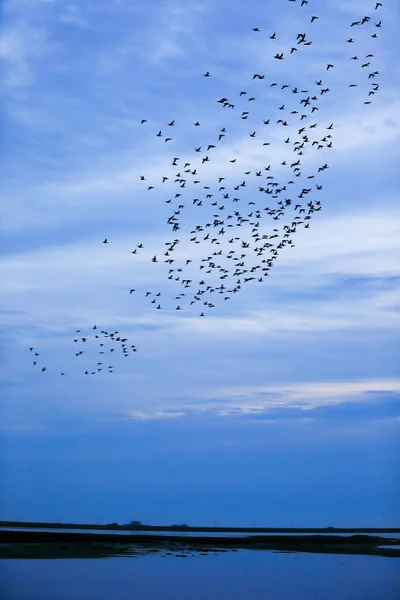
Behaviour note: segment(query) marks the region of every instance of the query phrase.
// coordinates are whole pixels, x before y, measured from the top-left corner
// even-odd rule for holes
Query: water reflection
[[[181,530],[177,531],[159,530],[161,531],[147,530],[112,530],[90,529],[44,528],[8,527],[0,527],[1,530],[10,531],[33,531],[74,533],[105,533],[124,535],[140,534],[141,535],[153,535],[157,534],[165,536],[206,537],[233,537],[264,536],[269,534],[265,532],[220,532],[208,531],[204,532],[188,531]],[[345,533],[334,531],[335,532],[313,533],[312,535],[330,535],[334,536],[338,535],[346,537],[354,536],[355,532]],[[383,538],[390,538],[399,537],[399,534],[389,533],[367,534],[364,535],[377,535]],[[282,532],[278,536],[293,536],[295,534]],[[295,535],[300,536],[311,535],[309,533],[296,532]]]
[[[225,552],[221,554],[202,556],[188,552],[178,558],[171,553],[148,553],[135,560],[124,557],[111,558],[103,560],[90,559],[60,560],[0,560],[1,597],[5,600],[97,600],[137,600],[170,599],[179,600],[211,598],[237,600],[246,600],[255,598],[277,600],[359,600],[389,600],[400,597],[400,585],[397,559],[363,556],[350,556],[278,553],[241,550],[237,552]]]
[[[247,549],[252,551],[281,552],[331,553],[345,555],[351,554],[366,555],[376,555],[400,558],[400,551],[394,548],[400,541],[397,537],[391,539],[365,535],[342,536],[322,535],[294,536],[272,535],[239,537],[165,536],[161,534],[146,535],[134,534],[129,536],[109,533],[71,532],[64,533],[59,531],[10,531],[0,530],[0,558],[12,558],[47,559],[104,558],[129,556],[134,557],[142,557],[149,554],[155,554],[185,558],[189,556],[215,554]]]

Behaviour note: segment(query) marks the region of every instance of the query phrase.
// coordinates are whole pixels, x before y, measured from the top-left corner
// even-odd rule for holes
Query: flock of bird
[[[316,118],[336,80],[330,78],[336,64],[328,62],[320,78],[304,86],[269,80],[266,73],[249,73],[249,82],[232,97],[228,95],[213,100],[243,127],[248,127],[245,135],[251,151],[264,162],[254,167],[245,167],[239,155],[224,159],[226,170],[214,175],[213,162],[219,170],[226,142],[230,140],[231,131],[226,125],[219,128],[206,143],[194,144],[189,157],[172,156],[160,181],[149,181],[145,173],[139,176],[147,194],[161,185],[166,192],[164,201],[172,210],[166,221],[171,230],[173,239],[166,241],[163,251],[148,254],[148,262],[164,264],[166,278],[177,286],[174,305],[167,307],[161,291],[145,291],[145,298],[158,311],[169,307],[179,312],[189,306],[199,305],[198,314],[202,318],[221,301],[227,301],[242,290],[246,284],[265,282],[271,273],[280,252],[286,247],[294,248],[295,234],[301,228],[309,228],[311,219],[323,207],[319,195],[323,189],[322,178],[329,166],[324,155],[333,147],[334,123],[322,123]],[[383,23],[370,14],[349,23],[348,36],[344,36],[343,43],[349,50],[349,61],[358,65],[368,87],[363,103],[369,105],[379,90],[379,71],[374,68],[374,53],[352,54],[357,46],[357,29],[366,29],[372,44]],[[286,61],[313,44],[307,32],[299,32],[287,51],[272,52],[271,58]],[[163,144],[171,143],[180,120],[174,118],[152,134]],[[259,86],[261,101],[267,93],[278,98],[276,109],[259,119],[260,109],[256,110],[258,92],[255,86]],[[127,339],[102,330],[100,334],[110,342],[120,342],[123,354],[128,355]],[[113,366],[103,367],[103,361],[99,361],[95,368],[83,370],[84,374],[94,374],[106,370],[113,372]],[[140,242],[131,251],[133,257],[149,250]],[[311,35],[321,18],[316,15],[310,15]],[[273,45],[280,39],[276,32],[268,32],[269,44]],[[321,157],[314,172],[307,171],[308,165],[315,162],[315,157]],[[259,26],[252,29],[255,36],[264,36]],[[360,82],[348,81],[348,88],[357,88]],[[192,126],[197,132],[203,125],[196,120]],[[201,75],[207,80],[214,76],[209,70]],[[75,343],[86,343],[86,337],[73,339]],[[148,128],[148,120],[144,117],[139,124]],[[308,0],[300,0],[299,7],[307,7]],[[382,8],[382,3],[376,2],[373,12]],[[129,287],[127,293],[135,295],[136,287]],[[102,244],[112,244],[112,238],[105,238]],[[187,253],[183,258],[180,249],[184,244]],[[75,355],[78,359],[85,350],[80,349]],[[193,252],[187,251],[191,244],[196,246]]]
[[[73,338],[75,358],[79,359],[84,365],[82,369],[83,374],[88,375],[94,375],[103,372],[114,373],[114,365],[110,364],[114,352],[119,353],[126,358],[138,351],[134,344],[130,344],[128,338],[121,335],[119,331],[110,332],[99,329],[95,324],[91,329],[85,332],[81,329],[77,329]],[[33,361],[33,366],[45,373],[49,368],[42,364],[41,355],[33,346],[28,349],[32,353]],[[66,373],[62,371],[60,375],[64,377]]]

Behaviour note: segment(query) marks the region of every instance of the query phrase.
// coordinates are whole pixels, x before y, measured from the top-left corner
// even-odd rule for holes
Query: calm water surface
[[[305,533],[277,533],[273,532],[269,533],[239,532],[198,532],[176,531],[151,531],[129,530],[107,530],[91,529],[35,528],[11,527],[0,527],[1,530],[18,531],[33,531],[56,532],[85,533],[110,534],[133,535],[131,534],[150,535],[200,537],[242,537],[262,535],[278,535],[282,536],[295,535],[338,535],[348,537],[359,533],[360,532],[346,533],[329,532],[321,534]],[[377,536],[384,538],[400,538],[400,534],[396,533],[379,533],[375,534],[361,534]]]
[[[149,555],[137,558],[132,557],[99,559],[16,559],[0,560],[0,596],[2,600],[110,600],[151,600],[155,599],[186,600],[214,599],[221,600],[315,600],[398,600],[400,596],[400,560],[387,557],[324,555],[243,550],[215,555],[197,555],[180,558],[172,556]]]

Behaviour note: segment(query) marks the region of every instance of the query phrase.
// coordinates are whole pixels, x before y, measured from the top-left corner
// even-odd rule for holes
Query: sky
[[[400,374],[399,370],[400,228],[398,194],[400,83],[397,66],[400,8],[395,0],[386,0],[377,9],[371,0],[286,1],[230,0],[156,0],[146,3],[127,0],[3,0],[0,37],[2,139],[0,167],[1,238],[0,437],[0,513],[2,519],[101,523],[139,521],[156,524],[187,523],[193,525],[394,527],[400,525]]]

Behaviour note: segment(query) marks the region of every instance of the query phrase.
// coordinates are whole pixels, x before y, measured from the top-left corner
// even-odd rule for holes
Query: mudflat
[[[97,558],[115,556],[140,556],[151,553],[171,554],[181,558],[193,553],[203,554],[242,550],[272,551],[279,552],[304,552],[311,553],[373,555],[400,558],[400,549],[386,546],[400,546],[400,538],[386,538],[375,535],[356,534],[350,536],[332,535],[265,535],[233,537],[191,536],[152,534],[143,535],[139,533],[122,535],[109,533],[93,533],[26,531],[0,530],[0,558]]]

